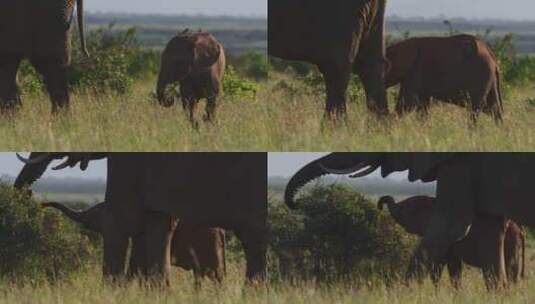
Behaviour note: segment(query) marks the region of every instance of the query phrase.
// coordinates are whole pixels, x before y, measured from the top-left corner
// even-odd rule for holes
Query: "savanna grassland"
[[[445,271],[437,289],[427,280],[422,284],[405,285],[403,278],[408,256],[417,241],[394,224],[387,212],[379,212],[369,197],[344,186],[336,185],[312,188],[298,200],[302,210],[297,217],[280,203],[280,191],[270,187],[269,203],[270,209],[269,221],[272,233],[269,252],[269,282],[264,286],[248,287],[244,285],[244,257],[234,237],[230,237],[227,249],[227,273],[221,287],[205,280],[199,290],[195,288],[192,274],[173,267],[170,287],[164,290],[148,288],[136,281],[114,285],[102,280],[100,259],[101,243],[99,238],[74,225],[56,212],[37,208],[36,202],[14,192],[7,186],[0,183],[0,208],[12,220],[0,223],[1,229],[12,231],[13,236],[0,232],[0,239],[6,244],[23,231],[27,236],[15,246],[3,246],[0,250],[1,258],[12,263],[0,265],[0,303],[241,303],[475,303],[531,303],[535,296],[534,263],[535,254],[532,238],[529,232],[526,254],[526,279],[505,290],[490,292],[486,290],[479,270],[465,267],[462,290],[452,289]],[[316,256],[306,254],[293,262],[302,266],[295,268],[282,263],[282,257],[301,252],[320,253]],[[354,220],[351,225],[344,224],[344,234],[333,228],[350,218]],[[351,255],[351,268],[339,256],[348,251]],[[301,246],[287,247],[292,241],[300,241]],[[346,242],[356,237],[360,242]],[[315,266],[318,257],[323,263]],[[39,254],[44,247],[47,255]],[[313,217],[309,223],[307,217]]]
[[[470,127],[467,109],[439,103],[433,106],[426,120],[414,113],[398,119],[395,115],[379,122],[366,110],[364,93],[358,82],[354,81],[348,92],[348,119],[335,125],[323,119],[325,99],[323,82],[316,69],[268,60],[265,55],[266,37],[259,33],[265,30],[258,19],[221,19],[199,18],[197,28],[203,27],[215,32],[217,23],[223,26],[218,34],[226,38],[225,47],[229,50],[228,71],[224,81],[224,93],[218,104],[217,117],[214,124],[201,123],[198,131],[190,126],[178,99],[175,107],[165,108],[158,105],[154,96],[161,48],[176,31],[187,27],[195,29],[195,20],[190,17],[178,18],[174,27],[170,17],[140,17],[123,16],[111,26],[104,23],[113,19],[105,15],[89,17],[91,32],[89,42],[92,58],[88,64],[80,56],[77,46],[73,47],[72,106],[68,113],[54,116],[50,114],[50,103],[39,79],[30,68],[24,66],[19,78],[22,93],[23,107],[12,117],[6,117],[0,121],[0,147],[4,150],[163,151],[342,151],[350,150],[371,151],[525,151],[535,149],[535,112],[535,59],[517,49],[529,50],[531,33],[519,25],[502,26],[499,32],[479,31],[480,35],[491,43],[502,65],[505,116],[503,125],[496,125],[488,115],[481,115],[477,127]],[[405,36],[411,36],[410,27],[415,27],[415,34],[429,33],[429,26],[435,26],[441,35],[458,32],[429,22],[418,27],[413,20],[389,25]],[[390,110],[394,107],[396,88],[390,90]],[[505,30],[518,30],[521,34],[506,35]],[[200,102],[198,117],[202,116],[204,102]],[[252,45],[264,45],[258,49]]]

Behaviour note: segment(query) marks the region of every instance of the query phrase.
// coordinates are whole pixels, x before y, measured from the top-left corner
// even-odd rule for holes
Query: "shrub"
[[[229,65],[226,68],[225,73],[223,79],[223,90],[225,95],[235,97],[246,97],[255,98],[257,90],[257,84],[253,82],[247,80],[238,76],[233,66]]]
[[[252,78],[256,80],[263,80],[267,79],[270,67],[270,66],[267,60],[267,57],[257,52],[252,51],[248,51],[242,58],[243,62],[244,72],[246,76]]]
[[[71,223],[60,214],[51,210],[41,208],[37,202],[26,195],[16,191],[11,186],[1,183],[0,188],[0,245],[0,276],[19,281],[47,279],[52,280],[61,278],[80,270],[97,256],[98,246],[90,241],[75,225]]]
[[[316,187],[307,195],[298,200],[300,208],[298,212],[288,212],[286,206],[271,201],[270,218],[273,233],[272,248],[279,263],[279,274],[284,277],[314,278],[321,281],[352,278],[357,280],[362,279],[366,281],[378,276],[388,281],[399,276],[406,268],[414,243],[414,238],[408,235],[385,213],[380,213],[372,202],[359,193],[345,186],[333,185],[324,187]]]
[[[116,30],[113,23],[105,27],[89,32],[87,39],[87,44],[90,55],[89,59],[84,57],[81,51],[77,37],[71,38],[74,43],[71,53],[71,64],[69,68],[69,86],[74,89],[91,90],[95,93],[108,92],[123,94],[130,92],[134,79],[156,74],[159,68],[160,55],[157,51],[143,48],[137,39],[136,29],[132,28],[125,30]],[[26,60],[22,65],[19,74],[23,92],[27,94],[35,94],[43,91],[44,86],[40,77]],[[73,31],[75,37],[77,32]]]

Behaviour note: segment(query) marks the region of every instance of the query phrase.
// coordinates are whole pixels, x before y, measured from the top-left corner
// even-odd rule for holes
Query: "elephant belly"
[[[210,97],[217,96],[219,92],[219,81],[216,80],[217,76],[212,74],[211,69],[204,69],[201,71],[192,73],[189,77],[181,82],[180,85],[181,96],[187,98],[191,98],[196,100]]]
[[[266,211],[267,190],[265,186],[267,182],[267,162],[265,154],[261,153],[183,153],[169,154],[163,153],[158,155],[158,159],[152,155],[151,162],[159,164],[151,166],[145,177],[144,188],[144,206],[152,210],[164,212],[182,218],[194,223],[209,226],[228,227],[240,222],[247,221],[258,216],[263,216]]]

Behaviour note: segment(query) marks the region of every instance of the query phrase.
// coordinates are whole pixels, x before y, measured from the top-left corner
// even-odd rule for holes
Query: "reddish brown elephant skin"
[[[385,48],[384,43],[384,19],[386,0],[338,0],[322,1],[300,0],[268,0],[268,51],[269,55],[291,60],[299,60],[309,62],[318,66],[325,79],[327,95],[326,114],[340,115],[346,113],[346,92],[351,72],[356,72],[362,80],[366,92],[368,108],[378,114],[388,113],[384,83]]]
[[[218,42],[214,36],[206,32],[201,32],[193,33],[185,31],[169,41],[162,55],[161,65],[157,85],[157,92],[159,103],[165,106],[171,106],[174,102],[174,98],[166,96],[165,89],[167,85],[178,81],[180,85],[180,93],[183,107],[188,113],[191,123],[195,126],[197,125],[194,116],[199,99],[207,99],[206,113],[204,117],[204,121],[212,121],[215,116],[217,98],[218,98],[222,90],[222,81],[225,69],[226,59],[223,46]]]
[[[510,220],[505,222],[501,219],[493,217],[479,215],[474,220],[467,236],[452,247],[446,263],[453,285],[459,288],[462,270],[462,262],[482,269],[484,273],[487,268],[492,267],[495,257],[494,253],[499,247],[499,235],[505,231],[505,237],[503,246],[507,276],[508,280],[515,282],[524,274],[524,236],[522,230],[517,224]],[[392,197],[387,196],[381,198],[377,204],[380,209],[383,204],[387,204],[393,218],[408,232],[422,237],[429,220],[432,216],[435,198],[424,196],[413,196],[399,202],[395,203]],[[493,279],[486,276],[486,280]]]
[[[413,108],[426,110],[432,98],[459,105],[469,104],[474,115],[481,111],[492,114],[497,121],[502,119],[503,106],[500,91],[500,73],[497,61],[492,51],[485,42],[473,36],[464,34],[447,37],[427,37],[411,38],[393,45],[387,48],[386,55],[389,62],[386,75],[386,86],[391,87],[401,83],[399,99],[395,110],[400,114]]]
[[[187,270],[193,270],[196,277],[207,277],[217,282],[221,282],[226,272],[225,251],[226,247],[225,230],[220,228],[209,228],[181,223],[175,231],[172,241],[171,252],[172,264]]]

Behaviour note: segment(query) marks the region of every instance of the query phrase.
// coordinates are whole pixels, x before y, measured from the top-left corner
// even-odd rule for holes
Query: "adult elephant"
[[[500,246],[500,235],[505,232],[503,252],[507,277],[509,281],[517,282],[519,278],[524,276],[524,263],[525,241],[522,229],[513,221],[506,220],[502,217],[497,217],[482,215],[475,215],[470,229],[466,237],[452,246],[449,251],[444,263],[439,265],[432,277],[437,284],[444,265],[447,265],[452,283],[456,288],[460,288],[463,262],[470,265],[481,269],[487,286],[492,287],[492,282],[498,279],[491,276],[493,273],[492,268],[496,263],[496,259],[500,258],[498,250]],[[423,237],[434,208],[435,198],[426,196],[415,196],[396,202],[392,196],[382,196],[378,202],[378,208],[382,209],[385,203],[393,219],[409,233]]]
[[[171,264],[187,270],[193,271],[196,283],[200,284],[200,279],[207,277],[216,282],[221,283],[226,272],[225,250],[226,246],[225,232],[222,228],[200,227],[184,221],[180,221],[175,229],[171,243]],[[105,217],[105,208],[104,202],[95,205],[83,211],[77,211],[57,202],[42,203],[44,207],[49,207],[56,208],[72,220],[95,232],[100,233],[106,229],[103,225]],[[145,257],[146,256],[143,236],[139,236],[133,239],[129,267],[127,272],[129,276],[145,275],[147,273]]]
[[[535,170],[535,154],[463,153],[332,153],[308,164],[298,171],[290,180],[285,191],[285,200],[288,207],[296,208],[294,196],[301,187],[310,181],[326,174],[349,174],[354,172],[353,177],[365,176],[380,168],[383,177],[398,171],[408,171],[408,181],[437,182],[436,204],[423,238],[411,259],[409,278],[422,278],[424,268],[433,269],[447,257],[448,250],[456,242],[465,238],[473,222],[475,213],[508,218],[520,224],[535,227],[535,204],[531,203],[535,190],[532,184],[532,177]],[[490,268],[496,280],[491,287],[500,287],[507,284],[503,254],[503,246],[504,232],[498,236],[502,248],[498,248],[500,258],[497,263]]]
[[[368,109],[379,115],[387,114],[388,110],[384,81],[385,59],[384,32],[384,20],[386,0],[343,0],[321,1],[299,0],[268,0],[268,51],[269,55],[291,60],[299,60],[309,62],[318,66],[325,79],[327,95],[326,114],[330,116],[340,116],[346,113],[346,92],[352,70],[358,74],[364,86],[366,92]]]
[[[266,273],[267,227],[267,153],[107,153],[107,185],[102,219],[104,246],[104,276],[121,277],[125,268],[127,246],[129,237],[143,236],[149,275],[156,281],[164,282],[168,279],[170,264],[170,246],[175,226],[174,216],[196,225],[210,227],[220,227],[233,230],[242,243],[247,261],[246,277],[250,281],[265,280]],[[103,155],[88,153],[49,153],[43,154],[31,155],[21,173],[25,178],[17,178],[23,185],[39,177],[52,160],[67,155],[66,161],[57,167],[75,166],[79,164],[84,168],[93,159]]]
[[[5,110],[12,110],[19,102],[18,91],[16,81],[16,74],[22,59],[27,58],[42,76],[51,99],[53,112],[69,105],[69,95],[67,81],[67,69],[70,61],[69,54],[69,31],[74,11],[74,0],[50,0],[46,1],[28,0],[9,0],[0,2],[0,109]],[[89,56],[86,47],[84,29],[83,0],[76,0],[78,15],[78,23],[82,50],[85,55]]]

